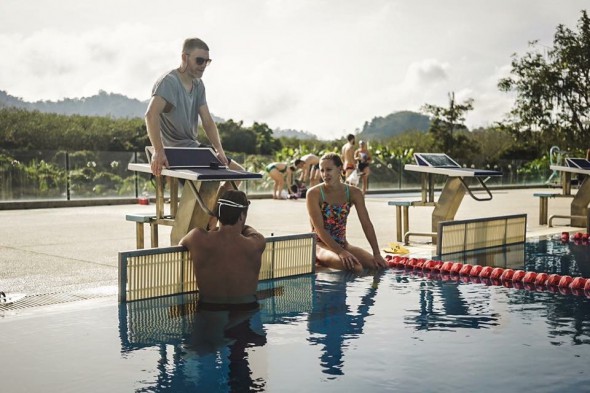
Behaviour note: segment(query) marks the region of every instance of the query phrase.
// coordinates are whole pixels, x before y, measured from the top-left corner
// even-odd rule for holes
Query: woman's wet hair
[[[249,204],[246,194],[242,191],[236,190],[227,190],[222,194],[217,202],[217,217],[222,224],[227,225],[235,225],[237,222],[241,214],[247,212]]]
[[[338,167],[343,167],[343,163],[341,157],[336,153],[325,153],[320,159],[320,161],[327,160],[332,160],[335,166]]]

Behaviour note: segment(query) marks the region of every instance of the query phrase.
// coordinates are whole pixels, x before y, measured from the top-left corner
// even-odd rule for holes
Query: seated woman
[[[274,162],[266,166],[265,170],[268,174],[270,178],[274,181],[273,199],[281,199],[281,191],[285,188],[285,184],[291,185],[293,181],[293,176],[295,172],[299,169],[303,167],[304,162],[298,158],[294,163],[294,165],[290,165],[287,163],[278,162]],[[290,187],[287,187],[290,194],[291,192]],[[285,176],[286,178],[286,184],[285,181]]]
[[[312,224],[312,230],[317,234],[316,259],[319,264],[330,268],[352,270],[359,273],[366,269],[377,269],[387,267],[386,263],[381,255],[374,229],[369,216],[361,190],[356,187],[342,183],[341,178],[343,164],[339,155],[335,153],[329,153],[322,156],[320,160],[320,174],[323,182],[308,190],[306,200],[307,208]],[[353,206],[355,207],[365,235],[372,249],[372,254],[361,248],[350,244],[346,239],[346,227],[348,214]]]

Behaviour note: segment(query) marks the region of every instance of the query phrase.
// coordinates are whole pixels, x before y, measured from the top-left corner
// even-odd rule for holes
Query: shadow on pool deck
[[[0,291],[42,295],[47,294],[59,298],[58,294],[71,294],[67,301],[97,297],[116,297],[118,252],[135,249],[135,224],[125,221],[125,213],[150,213],[154,211],[155,205],[128,205],[119,205],[0,211]],[[478,202],[466,195],[455,219],[464,219],[526,213],[528,217],[527,237],[570,231],[585,231],[585,228],[574,228],[567,226],[550,227],[538,225],[539,201],[532,195],[540,189],[513,189],[509,190],[495,190],[493,200],[488,202]],[[254,199],[251,205],[247,222],[266,236],[309,232],[310,226],[306,211],[305,200],[290,200]],[[397,199],[400,195],[367,195],[366,203],[382,249],[395,239],[395,208],[386,204],[388,200]],[[414,232],[430,232],[432,207],[410,207],[410,229]],[[369,248],[355,212],[349,218],[347,237],[350,243]],[[435,251],[428,238],[414,237],[409,248],[413,255],[430,256]],[[568,215],[571,198],[556,198],[549,201],[549,214]],[[169,246],[170,227],[160,226],[160,245]],[[555,224],[564,225],[567,220],[557,220]],[[414,197],[417,201],[421,197],[416,193]]]

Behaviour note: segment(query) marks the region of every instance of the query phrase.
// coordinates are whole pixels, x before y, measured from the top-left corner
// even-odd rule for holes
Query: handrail
[[[479,198],[473,194],[467,183],[466,183],[462,177],[459,177],[460,180],[466,189],[468,193],[474,200],[479,201],[488,201],[493,199],[493,195],[489,189],[486,185],[484,181],[482,181],[480,177],[475,177],[479,182],[488,195],[490,197],[483,198]]]

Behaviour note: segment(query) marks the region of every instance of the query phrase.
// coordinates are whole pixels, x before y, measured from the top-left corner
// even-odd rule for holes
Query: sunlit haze
[[[76,0],[1,0],[0,8],[0,89],[28,101],[89,97],[101,90],[147,101],[156,77],[179,65],[182,42],[187,37],[199,37],[209,44],[213,61],[203,76],[211,113],[224,119],[243,120],[247,126],[254,121],[267,123],[271,128],[294,129],[310,132],[322,138],[335,138],[362,128],[366,121],[401,110],[418,111],[423,104],[446,105],[448,92],[454,91],[458,101],[474,98],[474,109],[467,118],[468,127],[486,126],[503,119],[513,103],[511,95],[497,91],[497,81],[509,72],[512,53],[525,54],[534,39],[549,48],[558,23],[575,29],[583,8],[590,8],[588,1],[508,0],[428,0],[420,1],[386,0],[237,0],[193,1],[111,0],[94,1]]]

